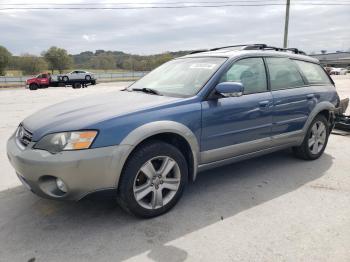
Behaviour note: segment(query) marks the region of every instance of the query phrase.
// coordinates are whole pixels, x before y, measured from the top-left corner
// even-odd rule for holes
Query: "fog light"
[[[66,186],[64,182],[59,178],[56,179],[56,184],[59,190],[60,189],[62,192],[67,193],[67,191],[68,191]]]

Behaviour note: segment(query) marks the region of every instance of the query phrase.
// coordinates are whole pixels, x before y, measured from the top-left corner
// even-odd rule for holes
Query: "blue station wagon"
[[[334,112],[340,101],[333,82],[316,59],[307,56],[297,49],[282,49],[257,44],[225,47],[193,52],[189,55],[175,59],[160,66],[124,90],[68,101],[48,107],[26,118],[10,138],[7,145],[8,157],[22,183],[39,196],[54,199],[79,200],[90,194],[107,190],[112,191],[119,204],[130,213],[142,217],[153,217],[168,211],[177,203],[187,183],[194,180],[200,171],[287,148],[293,148],[295,155],[306,160],[318,159],[324,151],[334,122]]]

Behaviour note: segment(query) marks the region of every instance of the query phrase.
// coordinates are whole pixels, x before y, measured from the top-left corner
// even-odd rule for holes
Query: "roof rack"
[[[190,52],[189,54],[194,54],[198,53],[205,52],[209,51],[209,49],[201,49],[199,50],[195,50]]]
[[[296,48],[286,48],[287,51],[291,51],[297,54],[300,54],[305,55],[307,54],[303,51]]]
[[[238,47],[242,47],[241,50],[272,50],[277,51],[288,52],[288,51],[293,53],[298,54],[306,55],[306,53],[296,48],[283,48],[279,47],[269,46],[265,44],[248,44],[244,45],[235,45],[219,47],[214,48],[210,49],[206,49],[196,50],[189,53],[192,54],[204,52],[221,50],[222,49],[226,49]]]
[[[269,46],[265,44],[256,44],[252,45],[248,45],[242,48],[242,50],[271,50],[288,52],[289,51],[296,54],[301,54],[306,55],[306,53],[305,52],[300,50],[296,48],[283,48],[279,47]]]

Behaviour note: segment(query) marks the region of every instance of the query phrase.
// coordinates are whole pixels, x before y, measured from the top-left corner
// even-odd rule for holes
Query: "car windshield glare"
[[[173,96],[187,97],[195,95],[206,83],[217,70],[224,62],[227,58],[217,57],[199,57],[195,58],[186,58],[176,59],[168,62],[155,69],[132,85],[130,86],[128,90],[139,89],[149,89],[157,91],[159,94]]]

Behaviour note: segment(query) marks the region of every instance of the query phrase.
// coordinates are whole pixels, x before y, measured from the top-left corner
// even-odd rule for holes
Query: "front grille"
[[[18,127],[17,134],[17,138],[20,143],[25,147],[27,147],[30,142],[31,144],[32,140],[32,133],[26,129],[21,125]]]

